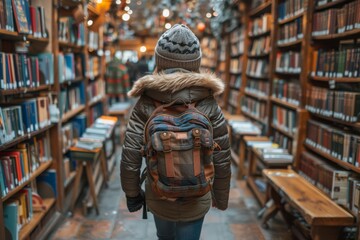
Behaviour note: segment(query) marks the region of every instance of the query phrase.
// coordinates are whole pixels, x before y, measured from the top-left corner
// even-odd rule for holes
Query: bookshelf
[[[86,9],[89,5],[84,1],[62,0],[43,1],[39,0],[26,0],[22,6],[25,16],[21,21],[6,15],[4,20],[0,15],[0,54],[1,66],[7,66],[9,70],[5,75],[0,71],[0,121],[5,128],[0,129],[0,160],[1,173],[8,173],[12,172],[12,177],[0,182],[1,193],[0,216],[0,239],[6,239],[4,226],[6,222],[2,215],[14,214],[22,208],[23,215],[19,218],[23,226],[17,232],[19,239],[35,239],[44,238],[60,219],[62,214],[68,211],[72,185],[75,171],[66,174],[69,169],[69,161],[68,152],[63,141],[68,126],[74,123],[78,124],[71,129],[71,141],[67,142],[71,147],[75,142],[81,120],[84,127],[90,125],[97,117],[105,112],[106,103],[104,96],[104,61],[102,39],[103,13],[109,8],[109,2],[99,5],[92,3],[88,19],[93,19],[93,26],[86,25],[82,9]],[[43,197],[44,210],[34,211],[31,218],[29,208],[24,204],[31,192],[37,188],[41,197],[43,193],[40,186],[45,176],[51,176],[53,180],[53,195]],[[60,110],[60,117],[53,113],[55,105]],[[13,6],[4,6],[8,9],[14,10]],[[40,21],[32,21],[36,16]],[[14,166],[14,170],[6,166]]]
[[[18,233],[19,239],[27,239],[31,236],[35,238],[43,235],[49,225],[44,220],[45,218],[56,223],[58,219],[55,215],[49,215],[49,211],[56,211],[57,197],[43,197],[45,210],[33,212],[23,204],[31,200],[30,194],[34,185],[40,186],[36,182],[43,174],[52,169],[57,170],[58,160],[54,152],[50,151],[50,146],[53,142],[53,133],[58,124],[50,121],[49,105],[53,103],[51,92],[54,82],[53,76],[48,70],[53,70],[52,33],[44,30],[51,30],[52,8],[52,1],[30,0],[26,9],[22,9],[18,6],[16,15],[26,10],[33,11],[35,15],[27,15],[21,21],[15,18],[10,21],[11,15],[5,16],[5,21],[0,19],[0,44],[1,66],[11,72],[1,72],[0,101],[0,107],[2,128],[0,134],[1,172],[6,178],[1,177],[0,232],[0,239],[6,239],[5,226],[9,227],[9,223],[2,217],[6,214],[22,211],[20,218],[21,227]],[[11,6],[6,6],[7,2],[3,7],[7,9],[16,10]],[[40,21],[32,22],[33,17],[39,17]],[[10,130],[17,133],[12,136],[8,135]],[[9,228],[16,227],[17,222]],[[13,166],[16,170],[12,170],[9,166]],[[30,108],[33,113],[30,116]]]

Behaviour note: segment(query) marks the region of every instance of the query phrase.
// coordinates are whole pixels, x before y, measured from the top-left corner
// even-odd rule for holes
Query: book
[[[55,169],[48,169],[41,174],[36,178],[37,188],[38,194],[43,198],[56,198],[57,196],[57,182],[56,177],[57,179],[57,174]]]
[[[23,33],[28,34],[30,33],[29,24],[29,20],[26,11],[27,11],[25,8],[25,1],[27,0],[12,0],[12,4],[14,12],[14,17],[16,25],[16,28],[19,33]]]
[[[4,216],[5,234],[5,238],[11,240],[17,240],[19,237],[18,222],[19,212],[18,208],[18,204],[14,202],[7,204],[4,205]]]

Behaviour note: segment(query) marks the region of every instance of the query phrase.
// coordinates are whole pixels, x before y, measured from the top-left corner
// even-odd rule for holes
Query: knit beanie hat
[[[157,69],[159,71],[171,68],[182,68],[191,71],[199,72],[200,64],[202,55],[200,46],[198,38],[194,34],[188,27],[182,24],[176,24],[170,29],[165,32],[159,39],[156,46],[155,51],[155,57]]]

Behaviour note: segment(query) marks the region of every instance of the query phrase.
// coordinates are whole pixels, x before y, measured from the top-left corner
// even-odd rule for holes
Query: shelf
[[[298,110],[296,109],[300,107],[296,105],[280,99],[275,97],[270,97],[271,101],[272,101],[282,106],[295,110]]]
[[[64,114],[61,121],[63,123],[68,121],[72,118],[79,114],[80,112],[84,111],[85,107],[84,105],[80,105],[79,107]]]
[[[22,88],[14,89],[4,90],[0,90],[0,95],[5,96],[9,95],[24,94],[31,92],[39,92],[43,91],[48,90],[50,89],[51,85],[42,85],[42,86],[30,88]]]
[[[252,119],[265,125],[267,125],[266,121],[262,119],[259,119],[259,118],[255,116],[250,113],[248,113],[244,111],[242,111],[242,114],[247,117]]]
[[[289,17],[285,19],[278,21],[278,24],[281,25],[288,23],[297,19],[298,18],[302,17],[304,14],[305,10],[302,11],[302,12],[295,15],[291,17]]]
[[[26,140],[30,139],[35,136],[45,132],[51,128],[52,127],[56,125],[54,124],[50,124],[50,125],[40,129],[36,131],[34,131],[29,134],[27,134],[23,136],[16,138],[8,142],[1,145],[0,146],[0,152],[5,150],[18,144]]]
[[[260,76],[253,76],[249,74],[246,74],[247,77],[250,78],[262,80],[268,80],[269,78],[270,77]]]
[[[236,58],[240,57],[245,53],[241,52],[243,53],[234,54],[230,56],[232,58]]]
[[[35,212],[33,213],[33,217],[30,222],[25,225],[20,229],[19,234],[19,238],[20,240],[27,239],[31,233],[40,223],[43,218],[47,213],[53,206],[55,203],[55,199],[53,198],[45,198],[44,200],[43,198],[43,203],[46,209],[40,212]]]
[[[249,96],[256,99],[256,100],[263,101],[267,101],[268,99],[268,97],[266,96],[260,95],[255,93],[251,93],[251,92],[246,91],[243,93],[247,96]]]
[[[15,31],[11,31],[3,29],[0,29],[0,39],[16,40],[21,41],[27,40],[31,42],[48,43],[49,43],[49,38],[39,38],[29,34],[22,34]]]
[[[311,76],[310,79],[316,81],[326,81],[326,82],[334,80],[336,82],[353,83],[360,83],[360,78],[347,78],[345,77],[341,78],[327,77]]]
[[[250,33],[248,33],[249,38],[258,38],[268,35],[270,35],[271,31],[269,30],[267,31],[265,31],[265,32],[254,35],[253,35]]]
[[[255,182],[256,178],[252,176],[248,176],[247,180],[246,180],[248,185],[253,192],[254,192],[255,196],[260,203],[262,207],[263,206],[266,204],[267,200],[266,194],[265,192],[261,192],[258,188]]]
[[[75,84],[81,82],[85,80],[85,77],[81,76],[71,80],[65,80],[64,82],[60,83],[60,86],[64,88],[73,85],[71,84]]]
[[[241,72],[231,72],[230,70],[229,74],[234,75],[241,75],[243,73]]]
[[[315,10],[322,10],[333,7],[334,6],[339,5],[343,3],[347,3],[349,1],[347,0],[335,0],[337,1],[332,1],[328,3],[318,6],[315,6]]]
[[[301,45],[301,44],[303,40],[304,39],[297,39],[296,41],[292,41],[287,43],[277,44],[277,47],[282,48],[286,48],[295,47],[299,45]]]
[[[18,192],[18,191],[22,189],[27,185],[31,183],[37,177],[43,172],[47,169],[52,165],[53,161],[52,160],[43,163],[33,172],[27,181],[16,187],[10,191],[9,191],[7,195],[1,198],[2,202],[6,201],[8,199]]]
[[[312,146],[305,142],[304,144],[307,148],[321,156],[329,160],[346,169],[347,169],[351,170],[357,173],[360,173],[360,168],[357,167],[349,163],[343,161],[334,157],[333,156],[318,149],[317,148]]]
[[[248,58],[262,58],[270,56],[269,55],[269,53],[262,53],[264,54],[254,55],[250,55],[249,53]]]
[[[360,34],[360,29],[353,29],[355,30],[348,31],[341,33],[333,34],[329,34],[318,36],[312,36],[312,39],[315,40],[340,40],[345,38],[356,37]]]
[[[320,114],[314,113],[310,111],[309,112],[310,114],[318,118],[322,118],[320,119],[328,121],[331,123],[336,123],[344,125],[348,127],[349,127],[360,130],[360,122],[349,122],[343,121],[340,119],[336,119],[338,118],[324,116]]]
[[[250,9],[249,17],[255,17],[265,12],[269,9],[271,5],[271,1],[267,1],[269,2],[266,2],[255,8],[251,10]]]
[[[287,131],[280,127],[272,123],[271,126],[273,128],[284,135],[290,138],[294,138],[294,134],[289,132],[290,131]]]
[[[70,175],[66,180],[64,183],[64,187],[66,188],[72,183],[75,178],[76,174],[76,171],[72,171],[70,174]]]
[[[96,98],[95,100],[91,101],[90,100],[89,106],[92,107],[97,104],[103,101],[105,97],[103,96],[100,97],[102,98]]]

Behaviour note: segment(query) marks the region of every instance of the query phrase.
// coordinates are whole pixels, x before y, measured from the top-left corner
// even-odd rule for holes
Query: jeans
[[[204,219],[204,217],[201,218],[197,220],[188,222],[174,222],[162,219],[154,215],[155,222],[157,230],[157,235],[159,240],[199,240]]]

